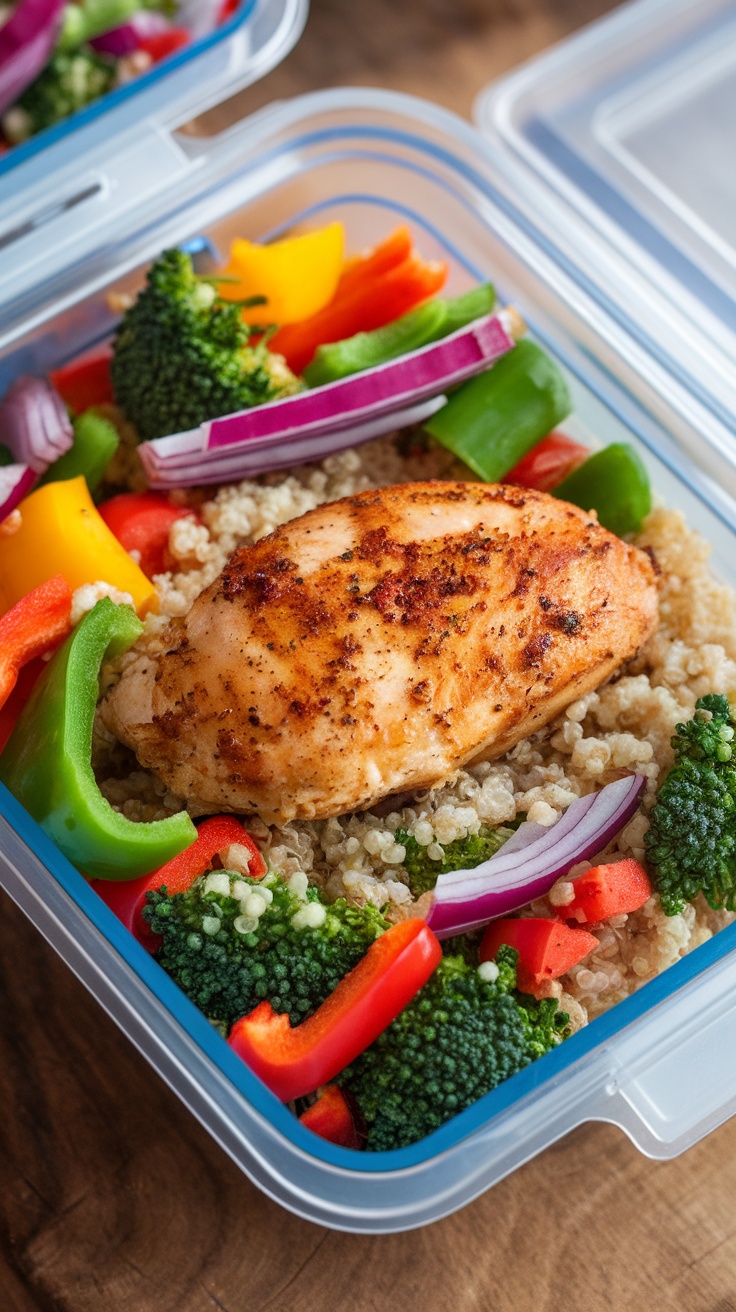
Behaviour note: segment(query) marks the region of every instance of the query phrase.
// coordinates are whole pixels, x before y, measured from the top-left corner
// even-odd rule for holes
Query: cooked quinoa
[[[446,844],[515,819],[518,814],[548,827],[573,800],[632,770],[648,779],[643,808],[599,858],[643,857],[648,810],[672,761],[671,739],[677,723],[691,718],[697,698],[714,690],[736,699],[736,593],[713,578],[708,567],[710,548],[677,511],[658,506],[649,517],[635,543],[652,551],[661,572],[660,627],[652,639],[608,684],[572,703],[560,717],[495,761],[463,769],[441,788],[393,799],[366,813],[270,828],[256,817],[247,824],[272,866],[287,878],[301,870],[330,897],[382,906],[391,920],[413,914],[416,908],[402,864],[406,853],[396,831],[406,831],[439,862]],[[173,494],[197,509],[201,522],[185,518],[172,526],[169,547],[179,569],[155,578],[161,613],[148,618],[143,640],[155,649],[169,618],[185,615],[199,593],[218,575],[236,546],[253,542],[316,506],[373,487],[426,478],[468,476],[444,450],[427,448],[409,434],[384,438],[295,471],[206,491]],[[734,913],[712,911],[702,899],[679,915],[666,917],[656,894],[638,913],[616,916],[595,932],[600,947],[565,977],[549,985],[577,1029],[733,921]],[[100,786],[112,804],[134,819],[151,819],[180,809],[185,803],[139,767],[100,729],[95,754],[105,764]],[[527,913],[549,916],[573,897],[568,875]],[[574,875],[594,862],[585,862],[570,873]]]

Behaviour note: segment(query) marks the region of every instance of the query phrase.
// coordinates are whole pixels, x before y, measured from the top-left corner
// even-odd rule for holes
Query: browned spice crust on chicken
[[[103,704],[103,720],[167,785],[204,811],[258,812],[267,822],[323,817],[366,808],[391,793],[435,786],[468,761],[498,756],[545,723],[580,695],[604,682],[652,633],[658,620],[655,570],[650,557],[601,528],[589,514],[546,494],[495,484],[432,482],[399,485],[366,492],[321,506],[234,553],[221,575],[167,631],[165,652],[155,657],[143,653],[126,670]]]

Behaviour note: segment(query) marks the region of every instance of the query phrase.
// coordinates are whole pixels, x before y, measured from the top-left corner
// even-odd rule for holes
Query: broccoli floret
[[[2,119],[3,132],[12,144],[19,144],[45,129],[52,127],[106,94],[114,85],[116,74],[114,62],[104,58],[88,47],[84,46],[70,52],[57,50],[38,78],[27,87],[13,106],[7,110]]]
[[[219,300],[214,285],[196,276],[190,255],[177,249],[165,251],[149,269],[146,285],[123,317],[115,338],[111,372],[115,400],[144,441],[195,428],[209,419],[266,402],[296,390],[299,384],[280,358],[270,353],[264,339],[254,346],[236,303]]]
[[[444,845],[443,856],[437,861],[428,856],[428,848],[419,844],[415,838],[406,831],[398,829],[395,834],[395,841],[405,847],[406,854],[402,864],[408,876],[410,890],[415,898],[435,887],[438,875],[452,871],[473,868],[494,855],[510,835],[511,830],[484,831]]]
[[[733,757],[734,724],[726,696],[711,694],[697,700],[694,717],[687,724],[678,724],[672,743],[676,760],[660,787],[645,842],[664,910],[669,915],[677,914],[701,891],[712,908],[736,909],[736,762]]]
[[[367,1149],[377,1151],[402,1147],[419,1140],[560,1042],[568,1023],[568,1016],[558,1010],[555,999],[539,1001],[515,993],[517,952],[506,945],[497,953],[498,978],[483,979],[488,967],[475,970],[460,956],[444,956],[428,983],[377,1040],[338,1079],[354,1096],[367,1125]]]
[[[295,1025],[315,1010],[362,957],[372,942],[389,926],[376,908],[348,905],[343,899],[326,906],[312,887],[302,897],[274,875],[258,882],[227,872],[233,890],[243,892],[238,883],[272,898],[259,917],[249,915],[241,899],[207,888],[207,876],[198,878],[188,891],[170,896],[163,890],[148,894],[143,916],[163,941],[157,956],[160,963],[208,1018],[227,1028],[266,998],[279,1013],[287,1013]]]

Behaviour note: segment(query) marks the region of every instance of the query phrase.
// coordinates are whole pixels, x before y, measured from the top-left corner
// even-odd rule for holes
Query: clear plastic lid
[[[491,143],[505,189],[539,242],[627,328],[676,383],[683,384],[731,433],[736,433],[736,158],[734,140],[736,117],[736,7],[731,0],[641,0],[626,6],[488,88],[475,108],[478,125]]]

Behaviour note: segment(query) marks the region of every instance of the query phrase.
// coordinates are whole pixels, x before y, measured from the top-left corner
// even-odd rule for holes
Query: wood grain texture
[[[175,1099],[8,900],[0,899],[0,1312],[391,1312],[402,1307],[430,1312],[665,1312],[736,1312],[736,1120],[677,1160],[666,1164],[649,1163],[612,1127],[589,1126],[571,1135],[462,1212],[420,1232],[372,1239],[331,1233],[290,1216],[255,1190]],[[209,116],[199,130],[211,130],[270,99],[340,82],[393,86],[434,98],[466,115],[485,81],[612,6],[605,0],[313,0],[312,17],[299,48],[267,81]]]

